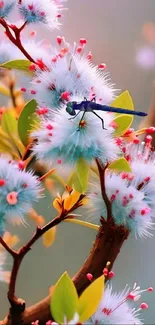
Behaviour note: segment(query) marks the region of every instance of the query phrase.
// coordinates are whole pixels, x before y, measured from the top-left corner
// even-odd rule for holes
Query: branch
[[[0,235],[0,243],[10,255],[14,258],[16,255],[16,251],[12,250],[6,243]]]
[[[35,63],[35,61],[25,49],[22,44],[21,42],[20,35],[21,32],[26,25],[26,21],[21,27],[22,28],[18,28],[15,26],[13,26],[12,29],[15,35],[15,38],[12,34],[6,21],[2,18],[0,20],[0,24],[5,28],[6,34],[7,36],[14,45],[20,49],[20,50],[29,61]]]
[[[111,202],[110,202],[108,197],[106,193],[105,182],[105,175],[108,165],[107,165],[103,168],[100,163],[98,159],[96,159],[96,161],[99,173],[101,189],[102,197],[106,205],[107,211],[107,220],[110,220],[112,217],[112,209]]]

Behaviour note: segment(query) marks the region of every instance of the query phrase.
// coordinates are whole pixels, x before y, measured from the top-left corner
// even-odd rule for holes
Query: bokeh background
[[[93,52],[93,61],[98,64],[103,62],[106,63],[112,79],[115,84],[117,89],[129,90],[133,98],[135,104],[135,108],[139,110],[148,110],[151,100],[152,82],[155,78],[155,0],[95,0],[68,0],[68,10],[64,11],[63,25],[60,31],[51,33],[39,28],[37,35],[38,39],[50,39],[54,45],[56,35],[63,35],[70,42],[77,41],[82,37],[87,38],[88,42],[88,48]],[[96,235],[95,231],[66,223],[58,227],[57,236],[57,240],[51,248],[47,249],[43,247],[41,239],[34,247],[32,251],[27,255],[21,267],[17,285],[17,294],[26,300],[28,305],[36,302],[48,294],[49,288],[66,269],[71,277],[84,261],[88,254]],[[155,238],[143,240],[136,240],[131,237],[124,245],[116,262],[114,268],[116,276],[113,282],[114,289],[119,290],[123,289],[127,282],[131,287],[135,281],[143,287],[155,286]],[[143,313],[145,324],[155,324],[155,293],[150,294],[145,294],[144,300],[148,301],[149,309]],[[56,214],[51,207],[51,197],[47,194],[46,198],[36,207],[37,211],[45,216],[48,220]],[[30,237],[35,225],[28,220],[29,225],[27,228],[21,227],[17,230],[14,228],[10,228],[12,233],[18,233],[23,244]],[[8,303],[6,298],[7,288],[6,284],[0,284],[0,318],[4,317],[8,309]],[[3,30],[0,26],[0,37],[1,41],[3,37]],[[8,267],[11,267],[12,260],[8,258]],[[4,103],[5,98],[1,98],[1,104]],[[15,22],[17,17],[12,17]],[[135,120],[138,126],[139,120]]]

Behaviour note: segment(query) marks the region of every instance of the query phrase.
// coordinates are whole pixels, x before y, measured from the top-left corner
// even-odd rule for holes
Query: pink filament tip
[[[80,42],[81,45],[85,45],[87,42],[87,40],[83,38],[81,38],[79,42]]]
[[[28,90],[26,88],[22,87],[21,90],[22,92],[26,92]]]
[[[63,40],[63,37],[59,36],[57,36],[57,42],[60,46]]]
[[[112,279],[115,275],[116,274],[112,271],[110,271],[108,277],[110,279]]]
[[[4,1],[0,1],[0,8],[1,10],[4,6]]]
[[[31,94],[34,95],[36,94],[36,91],[35,90],[31,90]]]
[[[46,127],[48,130],[52,130],[53,128],[54,127],[50,124],[47,124]]]
[[[146,290],[149,292],[153,292],[154,291],[153,287],[150,287]]]
[[[87,60],[92,60],[92,53],[90,51],[87,56]]]
[[[0,187],[5,185],[6,183],[7,182],[3,179],[0,179]]]
[[[105,277],[108,276],[109,272],[107,268],[104,268],[103,273]]]
[[[98,69],[103,70],[107,68],[107,65],[104,63],[102,63],[98,65]]]
[[[81,53],[83,49],[82,46],[78,46],[80,47],[77,47],[76,51],[79,53]]]
[[[140,308],[143,309],[148,309],[148,304],[143,302],[142,304],[141,302]]]
[[[87,276],[87,279],[91,282],[93,278],[93,275],[91,273],[87,273],[86,278]]]
[[[155,133],[155,127],[150,127],[146,129],[146,133]]]
[[[23,161],[19,161],[18,163],[18,167],[21,171],[22,170],[25,168],[25,165]]]

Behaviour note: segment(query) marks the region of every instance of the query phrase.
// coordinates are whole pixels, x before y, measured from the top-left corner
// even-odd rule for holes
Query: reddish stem
[[[17,254],[16,251],[12,250],[6,243],[3,239],[4,238],[0,237],[0,243],[10,255],[14,258],[16,255]]]
[[[0,24],[5,28],[6,34],[7,36],[14,45],[20,49],[20,50],[29,61],[35,63],[35,61],[25,49],[22,44],[21,42],[20,35],[21,31],[23,30],[26,25],[27,22],[26,22],[19,28],[18,29],[15,25],[12,29],[15,35],[15,38],[12,34],[6,21],[2,18],[0,20]]]

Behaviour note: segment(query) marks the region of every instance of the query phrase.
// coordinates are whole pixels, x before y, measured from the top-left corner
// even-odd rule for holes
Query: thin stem
[[[19,30],[16,26],[14,29],[12,29],[15,35],[15,38],[12,34],[6,21],[2,18],[0,20],[0,24],[5,28],[6,34],[7,36],[14,45],[20,49],[20,50],[29,61],[35,63],[35,61],[25,49],[22,44],[20,38],[20,33],[23,29],[25,27],[26,23],[19,28]]]
[[[111,203],[107,195],[105,185],[105,174],[108,166],[107,165],[103,168],[97,158],[96,161],[98,168],[100,180],[101,188],[102,197],[106,205],[107,211],[107,220],[110,220],[112,217],[112,208]]]
[[[55,169],[52,169],[39,178],[39,181],[42,181],[48,177],[55,172]]]

